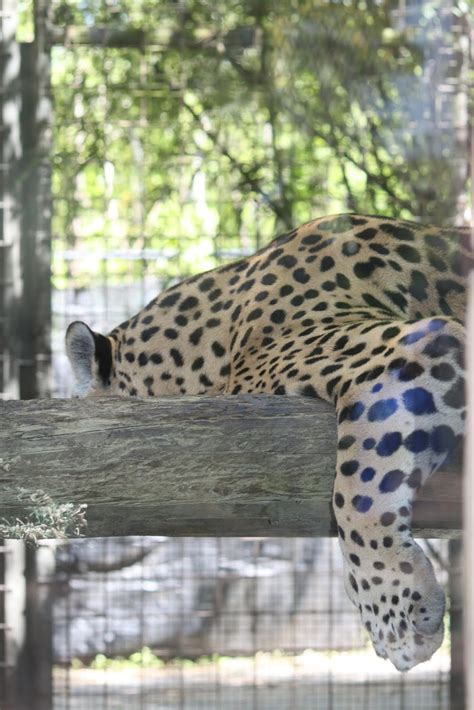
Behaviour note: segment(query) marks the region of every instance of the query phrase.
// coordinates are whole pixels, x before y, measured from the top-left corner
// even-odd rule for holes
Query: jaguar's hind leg
[[[338,398],[338,449],[333,501],[344,559],[346,585],[349,596],[358,608],[378,654],[390,659],[399,670],[406,670],[430,657],[439,646],[443,636],[444,595],[436,580],[431,563],[411,535],[411,507],[414,494],[430,474],[440,466],[462,435],[464,415],[462,346],[463,327],[450,318],[431,318],[415,322],[361,325],[352,331],[354,339],[360,338],[374,347],[381,343],[387,346],[374,362],[360,365],[356,362],[349,363],[350,383]]]

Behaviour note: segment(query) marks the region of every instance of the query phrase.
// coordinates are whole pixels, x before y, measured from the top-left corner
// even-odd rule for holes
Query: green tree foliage
[[[277,3],[266,0],[197,0],[157,2],[153,0],[88,1],[54,0],[53,20],[68,39],[53,52],[53,82],[55,105],[54,159],[55,231],[58,245],[85,250],[87,273],[101,268],[98,258],[104,249],[160,249],[164,259],[153,262],[153,269],[170,278],[212,267],[220,260],[245,253],[267,242],[274,234],[322,214],[348,210],[450,222],[459,188],[459,171],[451,152],[452,131],[444,138],[433,134],[432,98],[427,67],[436,59],[437,45],[446,34],[437,19],[444,0],[426,3],[412,25],[402,24],[394,0],[283,0]]]

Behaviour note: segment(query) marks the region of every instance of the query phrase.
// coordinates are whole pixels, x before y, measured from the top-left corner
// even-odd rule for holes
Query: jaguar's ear
[[[112,349],[110,340],[106,337],[93,331],[84,323],[78,320],[69,325],[66,334],[66,349],[76,382],[76,395],[85,396],[94,385],[99,383],[105,386],[109,384],[112,365]]]

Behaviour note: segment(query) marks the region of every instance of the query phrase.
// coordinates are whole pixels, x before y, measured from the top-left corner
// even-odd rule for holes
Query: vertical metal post
[[[26,399],[48,395],[49,383],[51,300],[50,282],[50,179],[49,158],[51,138],[51,104],[49,96],[49,51],[46,34],[47,3],[43,0],[35,2],[35,39],[33,43],[20,45],[16,39],[18,11],[17,0],[0,0],[0,16],[2,27],[0,105],[0,129],[0,335],[0,393],[2,397]]]
[[[18,310],[16,328],[19,371],[19,394],[21,399],[29,399],[49,395],[51,300],[51,196],[50,191],[51,115],[49,50],[46,33],[47,3],[43,0],[36,0],[34,5],[35,35],[34,43],[21,44],[21,101],[20,130],[22,153],[20,169],[21,239],[20,246],[20,262],[22,285],[22,296]]]
[[[451,656],[450,685],[450,710],[464,710],[465,691],[464,678],[463,628],[463,605],[462,582],[462,558],[463,546],[460,539],[451,539],[448,546],[449,556],[449,586],[450,608],[449,614],[450,618]]]
[[[19,397],[19,383],[18,370],[15,358],[15,345],[13,327],[17,306],[21,297],[20,256],[20,236],[21,230],[17,194],[18,180],[18,167],[21,156],[21,145],[19,119],[20,109],[20,49],[16,40],[17,20],[17,0],[0,0],[1,43],[0,88],[0,206],[0,347],[1,369],[0,391],[1,397],[14,398]]]
[[[44,0],[35,2],[35,39],[33,43],[20,45],[16,40],[17,20],[17,0],[0,0],[2,27],[1,106],[0,207],[0,346],[1,368],[0,392],[3,397],[28,399],[48,395],[49,383],[51,302],[50,253],[50,177],[49,158],[51,139],[51,104],[49,94],[49,49],[47,45],[45,20],[47,10]]]
[[[9,664],[7,656],[6,633],[6,594],[5,583],[6,561],[6,547],[3,541],[0,541],[0,707],[6,707],[6,691],[8,680],[9,668]]]
[[[21,651],[24,646],[26,626],[25,621],[26,588],[25,571],[25,548],[22,542],[14,540],[5,540],[4,545],[4,613],[5,625],[4,630],[5,662],[5,684],[0,695],[4,704],[5,710],[23,710],[21,681],[19,672],[19,664]]]
[[[35,42],[23,46],[17,42],[18,0],[0,0],[1,41],[0,94],[0,396],[8,398],[31,398],[47,394],[50,327],[50,181],[48,164],[50,136],[49,65],[45,26],[46,4],[38,0],[35,5]],[[49,589],[40,583],[45,555],[25,548],[22,542],[9,540],[0,546],[0,706],[2,710],[49,710],[52,706],[52,688],[51,615],[48,611]],[[52,566],[50,558],[44,572]]]
[[[465,620],[464,624],[465,634],[465,641],[464,646],[465,656],[466,710],[474,710],[474,669],[473,665],[474,651],[474,271],[471,271],[469,282],[469,298],[467,328],[467,392],[468,412],[466,436],[466,450],[464,474],[463,496],[464,574]],[[471,183],[472,187],[471,204],[474,205],[474,126],[471,126]],[[474,224],[471,236],[471,246],[474,251]]]
[[[26,548],[23,542],[16,540],[7,540],[0,552],[2,557],[4,585],[2,589],[4,601],[3,609],[2,650],[1,666],[0,707],[4,710],[52,710],[52,671],[51,598],[50,589],[51,579],[54,568],[54,552],[51,546],[43,545],[37,550]]]
[[[19,393],[19,384],[11,332],[12,315],[20,295],[20,284],[18,265],[20,222],[15,191],[16,168],[21,155],[21,147],[19,126],[20,92],[19,84],[20,56],[19,46],[16,40],[17,18],[17,0],[0,0],[0,29],[1,33],[0,56],[0,397],[17,397]],[[11,546],[9,542],[0,541],[0,707],[8,710],[16,705],[13,676],[15,668],[15,641],[11,633],[12,617],[12,600],[11,577],[12,569]]]

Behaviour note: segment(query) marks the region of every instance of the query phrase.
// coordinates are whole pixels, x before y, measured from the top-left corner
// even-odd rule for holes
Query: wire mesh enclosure
[[[2,2],[1,12],[6,48],[3,70],[0,229],[0,391],[1,397],[70,396],[70,374],[62,343],[67,325],[78,318],[103,333],[136,312],[158,292],[182,278],[255,251],[279,233],[319,215],[348,211],[414,218],[443,225],[468,223],[468,80],[470,44],[468,7],[460,0],[361,2],[236,2],[120,0],[55,0],[48,2]],[[157,708],[214,709],[248,706],[257,710],[375,708],[462,708],[460,635],[459,550],[456,542],[433,541],[429,550],[449,595],[451,631],[434,659],[404,676],[376,657],[344,591],[338,542],[329,539],[121,538],[72,541],[25,552],[20,543],[0,546],[0,666],[5,689],[15,662],[20,680],[42,668],[26,707],[111,710]],[[36,600],[26,622],[29,656],[12,661],[11,619],[26,600]],[[16,612],[7,602],[18,589]]]
[[[154,538],[129,538],[112,540],[90,540],[58,547],[56,555],[56,574],[54,580],[53,625],[55,657],[54,688],[55,708],[134,708],[269,708],[384,708],[449,708],[449,649],[447,645],[429,662],[405,677],[374,656],[359,623],[358,614],[347,599],[343,585],[341,557],[337,541],[328,539]],[[447,566],[447,544],[435,542],[439,562]],[[438,569],[441,579],[446,580],[446,570]]]

